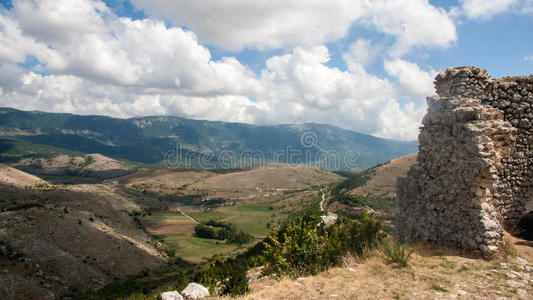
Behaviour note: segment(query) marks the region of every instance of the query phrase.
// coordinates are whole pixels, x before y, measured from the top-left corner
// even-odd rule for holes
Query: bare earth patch
[[[194,230],[195,225],[172,225],[152,224],[148,224],[144,225],[144,227],[149,233],[157,235],[164,234],[180,234],[193,232]]]

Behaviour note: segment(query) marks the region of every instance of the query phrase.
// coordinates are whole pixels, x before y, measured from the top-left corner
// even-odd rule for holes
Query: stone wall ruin
[[[533,75],[526,77],[505,77],[501,79],[492,79],[485,71],[475,67],[456,67],[439,74],[435,80],[437,95],[428,98],[428,111],[423,120],[419,140],[419,151],[417,163],[412,166],[406,177],[398,179],[396,226],[398,237],[405,241],[426,241],[478,251],[486,255],[493,254],[503,242],[503,228],[511,229],[525,211],[525,205],[532,197],[533,187],[532,183],[533,111]]]

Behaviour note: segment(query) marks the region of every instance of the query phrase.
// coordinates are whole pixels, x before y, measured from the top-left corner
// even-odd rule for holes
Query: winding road
[[[324,212],[324,208],[323,205],[325,201],[325,194],[323,190],[321,188],[320,191],[322,194],[322,199],[320,203],[320,209],[323,213]]]
[[[198,222],[193,218],[182,211],[180,210],[178,210],[182,215],[190,219],[195,223],[198,224]]]

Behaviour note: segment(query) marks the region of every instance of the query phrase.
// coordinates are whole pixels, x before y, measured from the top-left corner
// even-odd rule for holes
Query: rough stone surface
[[[205,297],[209,297],[210,295],[209,290],[203,286],[199,284],[195,283],[189,283],[187,286],[181,293],[185,299],[201,299]]]
[[[338,218],[338,215],[334,213],[328,212],[327,215],[325,215],[321,216],[321,223],[326,225],[327,226],[335,223]]]
[[[503,239],[503,228],[510,228],[516,225],[520,217],[525,211],[525,204],[532,197],[533,135],[533,75],[526,77],[505,77],[501,79],[492,79],[485,71],[475,67],[458,67],[439,74],[435,80],[437,95],[427,99],[428,108],[419,137],[419,152],[417,163],[411,167],[406,177],[398,179],[396,230],[400,239],[408,241],[426,241],[469,249],[490,255],[501,246]]]
[[[176,291],[171,291],[167,292],[163,292],[161,295],[161,299],[164,300],[183,300],[183,297]]]

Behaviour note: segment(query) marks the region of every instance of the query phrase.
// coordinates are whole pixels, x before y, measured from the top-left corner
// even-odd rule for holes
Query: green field
[[[229,244],[224,241],[195,237],[193,227],[195,224],[192,220],[179,213],[173,212],[153,212],[150,214],[139,218],[145,228],[150,229],[159,226],[174,226],[171,231],[162,234],[152,233],[156,239],[160,240],[167,250],[184,259],[191,262],[199,262],[210,258],[214,255],[224,255],[249,245],[240,246],[236,244]],[[242,230],[254,236],[256,239],[252,244],[257,242],[264,238],[269,232],[266,224],[272,219],[272,215],[279,209],[273,207],[272,210],[269,205],[239,205],[230,207],[223,207],[204,212],[200,212],[190,213],[189,215],[199,222],[211,220],[223,221],[235,224],[237,228]]]
[[[223,255],[228,254],[240,247],[234,244],[227,244],[223,241],[217,241],[219,240],[201,238],[194,236],[194,232],[187,234],[172,234],[160,235],[164,239],[164,243],[171,251],[175,251],[175,255],[194,263],[198,263],[204,260],[206,260],[217,254]]]
[[[270,231],[267,227],[267,223],[272,219],[272,215],[278,210],[273,206],[271,210],[269,205],[237,205],[239,206],[227,207],[222,207],[215,210],[205,212],[193,213],[189,214],[199,222],[210,221],[208,220],[222,221],[235,224],[237,228],[242,230],[260,239],[264,238]]]

